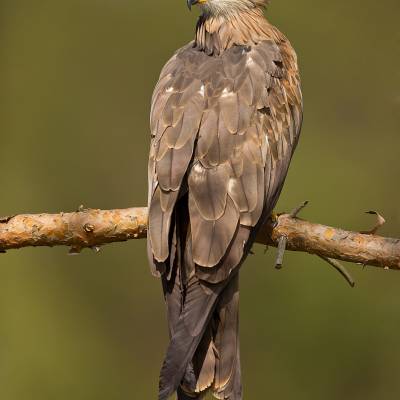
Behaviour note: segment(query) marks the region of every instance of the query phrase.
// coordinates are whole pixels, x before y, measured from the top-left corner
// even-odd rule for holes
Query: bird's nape
[[[220,17],[233,15],[238,12],[248,10],[254,8],[264,8],[268,5],[269,1],[267,0],[187,0],[187,5],[190,11],[194,5],[198,5],[201,8],[203,15],[209,16],[211,17],[216,16]]]

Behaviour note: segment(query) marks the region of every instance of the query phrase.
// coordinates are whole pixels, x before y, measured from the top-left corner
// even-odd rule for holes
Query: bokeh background
[[[188,13],[184,0],[0,0],[0,214],[75,210],[80,204],[95,208],[121,208],[146,204],[146,166],[149,137],[148,120],[150,96],[160,70],[173,51],[192,39],[197,12]],[[89,251],[75,257],[68,256],[65,248],[27,249],[0,256],[0,399],[5,400],[97,400],[156,399],[159,369],[168,340],[160,283],[150,276],[146,262],[144,241],[106,246],[99,255]],[[302,72],[305,101],[305,122],[301,141],[278,209],[289,210],[307,198],[311,203],[302,216],[311,220],[355,230],[368,229],[375,221],[363,211],[377,209],[389,220],[381,234],[400,237],[399,177],[400,123],[400,64],[399,1],[350,0],[344,1],[274,0],[268,12],[270,19],[286,33],[298,51]],[[278,273],[272,266],[275,251],[256,247],[256,255],[249,258],[241,275],[241,334],[245,399],[314,400],[391,400],[400,398],[400,275],[395,272],[348,266],[358,285],[352,291],[337,273],[315,257],[302,254],[286,254],[285,268]]]

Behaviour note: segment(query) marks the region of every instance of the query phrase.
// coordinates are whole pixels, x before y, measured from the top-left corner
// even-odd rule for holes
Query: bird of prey
[[[280,194],[299,135],[302,122],[302,98],[296,54],[285,36],[264,18],[265,0],[187,0],[189,8],[197,4],[201,12],[193,41],[177,51],[164,67],[153,94],[151,109],[151,144],[149,160],[149,232],[148,249],[150,264],[154,274],[161,277],[168,317],[170,341],[160,375],[159,400],[167,400],[176,392],[179,400],[200,399],[210,392],[218,399],[242,400],[242,392],[238,334],[239,270],[250,251],[258,230],[270,216]]]

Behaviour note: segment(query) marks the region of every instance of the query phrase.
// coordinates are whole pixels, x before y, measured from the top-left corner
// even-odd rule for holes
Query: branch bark
[[[67,246],[71,248],[71,252],[79,253],[83,248],[96,248],[109,243],[145,238],[147,233],[147,208],[130,208],[115,210],[97,210],[93,209],[81,210],[72,213],[25,215],[19,215],[0,219],[0,252],[27,247],[49,246]],[[278,216],[274,222],[270,221],[262,228],[257,238],[257,243],[277,247],[282,237],[287,238],[287,250],[305,252],[323,257],[389,269],[400,270],[400,239],[387,238],[372,234],[353,232],[305,221],[290,214],[283,214]]]

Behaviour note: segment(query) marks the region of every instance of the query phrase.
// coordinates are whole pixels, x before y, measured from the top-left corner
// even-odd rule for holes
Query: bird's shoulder
[[[191,42],[176,51],[163,68],[153,94],[153,106],[155,97],[166,92],[172,94],[178,92],[183,92],[193,82],[204,84],[204,89],[208,89],[205,93],[205,97],[219,97],[221,88],[231,91],[239,91],[247,76],[251,79],[254,86],[263,84],[266,88],[272,83],[271,78],[290,80],[299,85],[299,80],[296,54],[288,41],[280,32],[276,31],[275,37],[248,45],[236,45],[220,54],[208,54],[196,47],[195,42]]]

